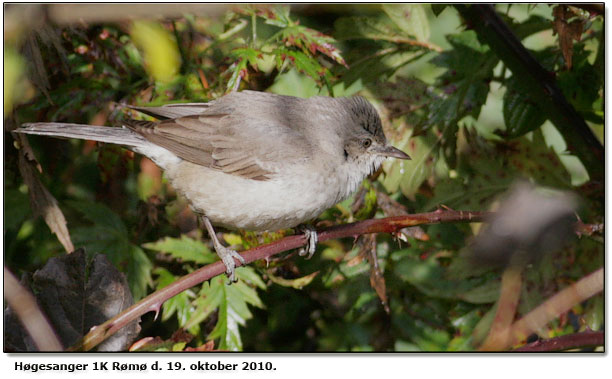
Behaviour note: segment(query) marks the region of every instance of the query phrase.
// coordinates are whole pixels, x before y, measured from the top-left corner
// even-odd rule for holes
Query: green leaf
[[[375,51],[370,55],[364,57],[362,53],[357,64],[350,61],[351,67],[342,77],[342,81],[347,87],[356,82],[362,82],[364,85],[385,80],[390,77],[401,68],[423,56],[423,52],[416,50],[388,49],[380,51]]]
[[[153,265],[146,254],[137,246],[133,245],[129,245],[129,254],[126,271],[128,282],[135,302],[143,298],[147,295],[147,288],[153,286],[152,273]]]
[[[245,61],[249,63],[253,68],[257,70],[257,64],[258,58],[261,52],[255,49],[248,47],[235,48],[237,49],[232,50],[231,55],[235,60],[240,61]]]
[[[272,282],[285,287],[291,287],[297,289],[301,289],[306,286],[310,284],[315,277],[319,274],[319,270],[305,276],[293,279],[287,279],[280,277],[275,276],[269,273],[268,272],[268,277]]]
[[[226,87],[229,90],[233,90],[238,87],[236,87],[240,78],[246,77],[247,73],[247,68],[248,60],[240,60],[235,62],[230,66],[226,72],[231,72],[231,75]]]
[[[30,84],[27,80],[26,75],[26,67],[27,67],[25,59],[13,49],[9,47],[4,47],[4,68],[3,72],[4,76],[4,118],[8,117],[13,109],[13,107],[26,99],[26,92]]]
[[[296,51],[284,48],[277,48],[274,52],[281,60],[276,64],[280,68],[284,62],[288,61],[292,63],[298,71],[302,72],[309,76],[319,83],[321,82],[321,78],[326,74],[326,70],[319,64],[315,58],[309,57],[305,54],[299,51]],[[281,62],[281,66],[277,64]]]
[[[289,18],[290,10],[289,6],[277,6],[270,8],[261,8],[256,10],[256,15],[264,19],[266,24],[268,24],[283,28],[287,27],[295,23]]]
[[[432,11],[436,17],[440,15],[448,6],[447,4],[432,3],[431,6]]]
[[[493,76],[493,70],[499,59],[489,51],[488,47],[479,43],[475,32],[469,31],[446,37],[453,48],[438,55],[431,62],[440,67],[447,68],[446,72],[438,78],[438,83],[444,86],[443,91],[439,99],[430,106],[430,116],[427,124],[434,125],[446,125],[455,123],[464,117],[470,115],[477,120],[482,107],[486,101],[489,91],[489,84]]]
[[[8,189],[5,188],[4,195],[4,229],[14,229],[21,225],[23,221],[31,215],[30,201],[28,195],[23,193],[17,189],[12,188]]]
[[[141,246],[148,249],[168,254],[180,260],[194,262],[200,264],[206,264],[211,263],[217,260],[217,255],[208,248],[204,243],[199,240],[191,238],[182,234],[180,238],[166,237],[156,242],[145,243]]]
[[[486,278],[478,278],[462,280],[448,280],[445,276],[445,270],[436,259],[430,258],[424,261],[411,256],[407,256],[395,265],[394,272],[403,280],[413,285],[421,292],[427,296],[445,299],[458,299],[476,304],[483,303],[491,303],[495,301],[499,292],[499,282],[492,282]]]
[[[176,313],[179,325],[179,327],[184,327],[191,315],[191,300],[189,295],[189,291],[183,291],[164,302],[162,309],[162,321],[166,321]],[[167,270],[161,267],[159,267],[154,270],[154,274],[158,275],[157,280],[156,290],[159,290],[171,284],[177,280],[175,276]],[[197,332],[194,330],[190,330],[190,332]]]
[[[69,206],[83,214],[86,218],[98,226],[104,227],[112,230],[119,236],[125,237],[127,240],[127,230],[121,218],[105,205],[100,203],[95,203],[84,201],[68,201],[67,203]]]
[[[69,201],[70,206],[76,209],[95,224],[93,226],[79,227],[71,229],[72,241],[76,247],[84,247],[88,255],[99,253],[105,254],[115,266],[125,272],[135,301],[145,296],[147,292],[147,287],[152,285],[151,271],[153,266],[146,254],[137,246],[130,243],[126,227],[120,218],[106,206],[102,204],[83,201]]]
[[[484,284],[466,291],[459,294],[457,297],[467,302],[475,304],[489,304],[494,302],[498,299],[500,292],[500,282],[495,280],[490,280]]]
[[[401,42],[406,40],[401,31],[386,18],[362,17],[342,17],[337,20],[334,25],[336,30],[336,37],[340,40],[367,39],[394,42]]]
[[[157,81],[166,82],[172,82],[178,75],[181,63],[181,59],[177,44],[173,36],[158,23],[146,21],[135,21],[132,26],[131,35],[135,45],[143,50],[146,64],[145,68]]]
[[[434,155],[436,147],[436,137],[432,134],[428,134],[424,136],[412,137],[405,145],[399,144],[397,146],[411,156],[412,160],[394,160],[385,166],[385,176],[382,182],[388,192],[392,193],[397,191],[398,185],[403,194],[409,198],[413,199],[422,183],[432,175],[434,167]]]
[[[376,192],[374,188],[370,186],[368,181],[367,184],[363,184],[370,190],[365,194],[364,199],[364,203],[363,205],[354,216],[356,220],[364,220],[373,217],[373,213],[375,212],[377,201],[377,197]]]
[[[248,284],[253,285],[261,289],[266,290],[267,286],[259,274],[255,271],[255,269],[250,266],[240,266],[236,271],[236,276],[239,280],[243,281]]]
[[[590,299],[585,311],[584,316],[585,320],[585,324],[592,330],[601,330],[604,325],[604,304],[603,295],[600,294]]]
[[[506,83],[506,90],[503,101],[503,114],[506,127],[506,131],[500,134],[508,138],[515,138],[523,135],[540,127],[546,119],[544,112],[538,106],[524,91],[517,87],[515,78],[510,78]]]
[[[129,253],[131,249],[127,235],[116,229],[103,225],[95,225],[86,227],[76,227],[71,230],[72,241],[76,247],[84,247],[88,255],[99,253],[107,255],[113,264],[120,268],[122,264],[129,257]]]
[[[389,16],[398,27],[408,35],[415,37],[419,41],[427,41],[430,35],[430,31],[428,19],[423,4],[383,4],[382,7],[383,11]]]
[[[440,67],[448,68],[451,72],[445,74],[446,77],[455,77],[462,79],[471,74],[477,74],[482,77],[489,76],[488,73],[484,73],[480,72],[481,66],[489,59],[488,52],[490,55],[488,46],[480,43],[475,32],[470,30],[461,33],[445,36],[452,47],[452,49],[443,52],[430,61],[434,64]]]
[[[263,305],[259,299],[255,291],[242,282],[238,282],[231,285],[226,284],[227,278],[223,275],[211,280],[211,287],[216,286],[221,288],[221,293],[219,307],[218,321],[214,328],[208,336],[209,340],[219,338],[219,342],[218,346],[220,350],[242,351],[242,342],[239,329],[239,326],[245,326],[246,320],[252,318],[252,314],[248,309],[248,304],[262,307]]]
[[[212,312],[218,309],[218,320],[214,328],[208,336],[209,340],[219,338],[219,350],[242,351],[242,344],[239,326],[245,326],[247,320],[253,317],[248,308],[248,304],[260,308],[264,307],[255,289],[249,286],[242,278],[248,278],[250,282],[255,282],[261,289],[264,284],[259,279],[255,279],[255,274],[251,267],[238,267],[235,275],[241,280],[230,285],[225,275],[218,276],[203,285],[198,297],[194,302],[195,308],[189,321],[185,324],[185,328],[190,328],[206,319]]]
[[[510,149],[507,153],[507,159],[510,167],[514,168],[519,172],[521,176],[526,176],[531,178],[540,185],[556,188],[567,189],[571,189],[571,177],[552,147],[547,146],[546,142],[543,137],[542,130],[539,129],[533,132],[531,139],[524,137],[510,142]]]
[[[286,47],[293,46],[298,47],[303,53],[308,53],[312,56],[319,52],[327,56],[336,62],[346,67],[346,63],[339,50],[335,45],[336,41],[335,39],[318,31],[299,25],[293,25],[283,29],[273,36],[268,40],[280,40]]]

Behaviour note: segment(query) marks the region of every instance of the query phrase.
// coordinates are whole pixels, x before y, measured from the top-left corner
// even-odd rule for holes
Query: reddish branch
[[[517,352],[543,352],[560,351],[579,348],[602,346],[604,345],[604,332],[598,331],[584,331],[586,332],[577,333],[534,342],[513,350]]]
[[[219,261],[203,267],[183,277],[171,284],[155,292],[103,324],[93,328],[82,340],[70,349],[88,351],[140,316],[150,311],[158,313],[163,303],[174,296],[213,277],[225,273],[225,266]],[[351,237],[356,237],[362,234],[377,233],[396,233],[407,227],[423,224],[432,224],[450,222],[482,222],[489,212],[474,212],[447,210],[438,210],[433,212],[378,219],[372,219],[354,223],[330,227],[318,232],[320,242],[332,239]],[[260,259],[264,259],[282,252],[303,246],[306,242],[305,236],[301,234],[286,237],[281,240],[257,247],[241,253],[247,264]]]

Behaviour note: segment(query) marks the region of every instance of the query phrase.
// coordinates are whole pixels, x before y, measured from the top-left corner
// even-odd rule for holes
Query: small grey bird
[[[363,179],[377,169],[386,157],[410,159],[408,155],[387,143],[377,111],[368,101],[361,97],[342,98],[316,97],[306,99],[253,91],[231,93],[208,103],[171,104],[159,107],[130,107],[161,120],[157,122],[130,120],[121,128],[47,122],[26,124],[16,132],[91,140],[122,145],[151,159],[163,169],[172,186],[189,201],[191,207],[206,227],[217,253],[225,265],[230,280],[234,280],[235,258],[244,264],[244,260],[237,252],[222,245],[216,236],[212,224],[228,228],[258,231],[292,228],[316,217],[325,210],[349,197],[357,188]],[[316,231],[305,229],[308,240],[307,249],[299,253],[313,255],[317,240]]]

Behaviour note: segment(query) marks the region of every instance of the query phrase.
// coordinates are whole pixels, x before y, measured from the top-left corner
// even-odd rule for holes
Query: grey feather
[[[132,106],[128,105],[127,107],[159,119],[170,119],[200,114],[207,110],[210,103],[179,103],[175,104],[169,104],[157,107],[146,107]]]
[[[13,130],[14,132],[28,134],[52,136],[57,137],[82,139],[133,147],[139,147],[150,144],[143,136],[127,128],[96,126],[67,123],[45,122],[39,123],[26,123],[20,128]]]

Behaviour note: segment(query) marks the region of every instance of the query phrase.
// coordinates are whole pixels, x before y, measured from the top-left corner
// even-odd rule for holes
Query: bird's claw
[[[310,259],[314,255],[318,241],[318,235],[316,231],[312,226],[307,225],[303,225],[299,227],[298,226],[298,230],[304,233],[307,240],[306,246],[301,248],[298,252],[298,256],[303,256],[307,255],[305,259]]]
[[[247,264],[242,256],[236,251],[232,249],[222,246],[218,246],[216,249],[217,253],[221,260],[224,264],[226,268],[226,273],[228,277],[231,284],[237,281],[235,274],[236,262],[233,260],[236,259],[243,265]]]

